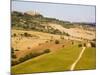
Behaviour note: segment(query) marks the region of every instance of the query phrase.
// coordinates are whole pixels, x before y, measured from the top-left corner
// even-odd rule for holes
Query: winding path
[[[78,57],[72,65],[71,64],[70,70],[73,71],[76,65],[81,58],[84,52],[86,47],[82,47],[82,51],[80,53]]]

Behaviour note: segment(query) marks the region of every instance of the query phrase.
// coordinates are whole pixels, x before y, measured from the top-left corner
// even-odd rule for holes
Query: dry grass
[[[12,46],[14,49],[15,50],[19,49],[18,50],[20,51],[15,51],[15,53],[17,57],[16,61],[17,60],[19,59],[19,58],[24,56],[29,53],[34,52],[40,52],[46,49],[49,49],[53,52],[57,50],[63,48],[61,47],[66,47],[70,45],[71,43],[71,41],[66,39],[68,38],[66,37],[65,39],[61,39],[61,35],[57,35],[46,33],[33,31],[29,31],[17,30],[12,30],[12,35],[15,34],[17,35],[14,37],[12,37]],[[32,35],[32,37],[27,37],[19,35],[25,33],[26,33],[27,31],[27,33]],[[59,44],[55,44],[55,41],[56,39],[59,40],[60,43]]]

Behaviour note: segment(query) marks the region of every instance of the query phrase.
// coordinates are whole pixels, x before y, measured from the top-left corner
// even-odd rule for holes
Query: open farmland
[[[59,20],[54,18],[47,18],[38,13],[33,15],[33,14],[25,12],[24,14],[20,12],[15,12],[12,12],[12,17],[11,44],[11,62],[12,67],[11,68],[12,74],[16,74],[23,73],[21,74],[28,73],[45,72],[64,71],[69,71],[89,69],[95,69],[96,67],[96,35],[95,26],[87,25],[82,25],[82,23],[76,24]]]
[[[12,34],[13,38],[12,36],[12,47],[14,48],[15,54],[17,57],[17,59],[16,60],[20,58],[21,57],[25,56],[25,55],[30,53],[33,52],[41,52],[46,49],[50,49],[52,52],[57,50],[63,47],[64,45],[64,47],[71,46],[69,45],[73,42],[70,40],[67,39],[69,38],[60,35],[56,35],[52,34],[44,33],[33,31],[28,31],[16,30],[12,30]],[[30,37],[27,37],[21,35],[25,33],[32,35],[31,36],[32,37],[28,36]],[[55,44],[55,40],[59,40],[59,44]],[[16,36],[14,36],[15,35],[16,33]]]
[[[75,61],[78,56],[78,55],[81,51],[82,48],[80,48],[76,45],[78,44],[71,46],[67,47],[69,48],[64,48],[58,51],[43,55],[36,58],[31,59],[21,64],[17,65],[13,67],[12,68],[12,72],[15,73],[26,73],[37,72],[41,72],[50,71],[48,72],[53,71],[63,71],[70,70],[70,68],[71,64]],[[28,70],[29,69],[31,70]]]

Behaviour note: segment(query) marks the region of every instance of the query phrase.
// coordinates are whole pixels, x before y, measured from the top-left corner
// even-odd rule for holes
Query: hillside
[[[92,40],[95,39],[95,25],[93,28],[93,26],[88,24],[88,25],[85,23],[78,23],[80,24],[76,23],[72,23],[68,21],[62,21],[55,18],[49,18],[45,17],[39,13],[33,12],[26,12],[22,13],[22,12],[13,11],[12,14],[12,28],[17,29],[28,30],[32,30],[36,31],[49,33],[52,34],[56,34],[69,36],[74,37],[80,39]]]
[[[90,23],[77,23],[66,21],[61,20],[54,18],[46,17],[44,16],[40,13],[35,11],[31,11],[23,12],[13,11],[11,14],[12,25],[10,26],[12,27],[11,32],[11,69],[13,74],[22,73],[44,72],[59,71],[64,71],[69,70],[71,69],[71,65],[73,65],[73,64],[79,56],[81,53],[81,56],[77,63],[76,64],[73,70],[86,69],[95,69],[96,65],[95,65],[96,41],[96,32],[95,25]],[[83,47],[84,48],[84,52],[81,51],[83,51]]]

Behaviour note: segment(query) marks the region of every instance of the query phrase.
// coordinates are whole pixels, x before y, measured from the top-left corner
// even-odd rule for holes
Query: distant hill
[[[12,18],[12,28],[20,29],[31,30],[37,30],[42,32],[46,32],[54,34],[64,34],[62,33],[58,30],[51,28],[53,27],[48,26],[48,22],[49,23],[59,24],[66,28],[69,28],[73,26],[73,24],[68,21],[62,21],[55,18],[51,18],[45,17],[39,13],[35,12],[31,12],[33,11],[29,12],[30,11],[27,12],[22,13],[22,12],[13,11],[11,15],[13,16],[11,16]]]
[[[51,33],[52,34],[69,35],[65,33],[64,33],[59,30],[54,28],[55,27],[51,27],[51,26],[47,24],[51,23],[56,24],[57,26],[57,24],[62,26],[63,27],[68,29],[69,28],[78,27],[82,26],[81,27],[85,29],[91,29],[88,27],[91,27],[91,24],[85,23],[74,23],[73,21],[73,23],[69,21],[63,21],[55,18],[51,18],[45,17],[41,14],[39,12],[33,11],[29,11],[22,13],[23,12],[14,11],[11,13],[12,21],[12,28],[18,29],[29,30],[33,30],[37,31]],[[90,28],[93,29],[95,28]]]

